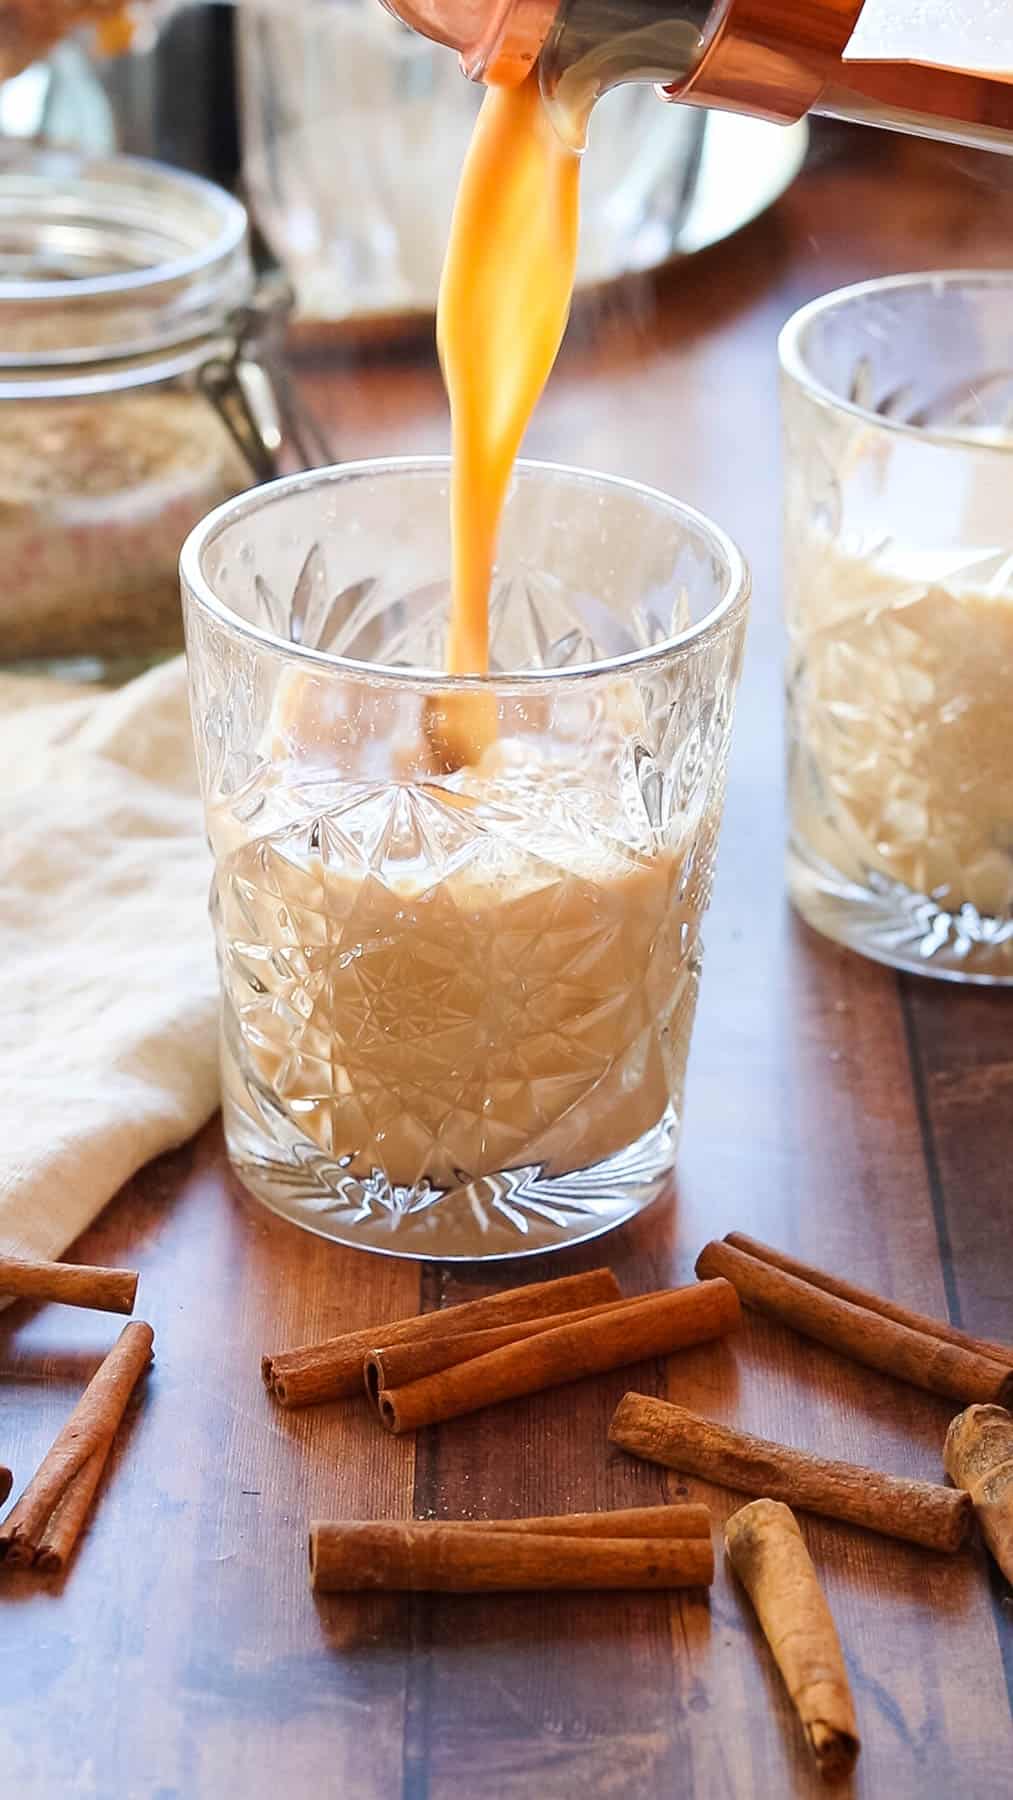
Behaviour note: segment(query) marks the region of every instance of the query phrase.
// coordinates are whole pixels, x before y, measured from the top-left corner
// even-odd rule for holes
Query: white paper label
[[[844,54],[845,60],[906,61],[1013,81],[1013,0],[866,0],[854,32]]]

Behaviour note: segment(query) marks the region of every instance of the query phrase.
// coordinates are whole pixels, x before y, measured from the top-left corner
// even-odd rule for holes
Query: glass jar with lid
[[[179,647],[182,641],[176,558],[187,532],[209,509],[285,466],[328,459],[293,406],[278,352],[288,296],[275,281],[254,276],[244,207],[215,185],[163,166],[121,156],[90,160],[54,151],[10,147],[0,160],[0,663],[21,670],[44,667],[83,678],[119,676]]]

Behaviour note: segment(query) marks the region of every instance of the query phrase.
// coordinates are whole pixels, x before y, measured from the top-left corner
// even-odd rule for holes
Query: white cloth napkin
[[[0,1253],[42,1257],[59,1256],[131,1174],[152,1157],[193,1135],[219,1104],[216,1058],[217,983],[207,905],[210,870],[193,759],[183,661],[180,657],[109,693],[16,677],[0,677],[0,1186]]]

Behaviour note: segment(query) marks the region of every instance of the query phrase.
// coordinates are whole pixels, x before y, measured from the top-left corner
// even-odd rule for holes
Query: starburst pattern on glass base
[[[944,979],[988,985],[1013,985],[1013,919],[984,916],[966,903],[950,911],[944,893],[920,894],[869,869],[863,883],[849,881],[830,865],[816,857],[803,846],[793,843],[787,855],[787,877],[792,900],[804,919],[819,932],[878,961],[900,969]]]
[[[392,1186],[380,1168],[361,1178],[303,1137],[270,1090],[254,1078],[242,1078],[232,1058],[225,1055],[224,1120],[231,1163],[250,1192],[273,1211],[339,1243],[398,1256],[468,1261],[532,1255],[592,1238],[639,1213],[666,1191],[679,1134],[679,1120],[673,1108],[634,1144],[588,1168],[554,1176],[535,1166],[519,1167],[439,1189],[424,1179],[410,1188]]]

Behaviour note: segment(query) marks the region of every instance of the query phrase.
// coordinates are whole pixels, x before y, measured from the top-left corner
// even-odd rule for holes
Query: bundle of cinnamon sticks
[[[114,1348],[104,1360],[37,1471],[0,1528],[0,1556],[13,1565],[36,1565],[48,1572],[61,1571],[75,1543],[96,1493],[114,1438],[136,1384],[151,1360],[153,1334],[149,1325],[135,1321],[125,1327]]]
[[[744,1304],[857,1361],[962,1403],[993,1402],[1007,1407],[1013,1399],[1013,1348],[971,1336],[944,1321],[935,1320],[815,1268],[738,1232],[707,1244],[696,1261],[699,1278],[725,1277],[735,1288]]]
[[[267,1388],[282,1405],[291,1406],[367,1389],[387,1430],[398,1433],[445,1421],[496,1403],[702,1343],[735,1329],[742,1316],[734,1289],[723,1278],[623,1300],[611,1270],[599,1269],[482,1299],[456,1307],[263,1359],[262,1369]]]
[[[79,1536],[98,1489],[114,1439],[134,1389],[151,1359],[153,1334],[148,1324],[133,1322],[125,1327],[112,1351],[106,1356],[30,1482],[0,1527],[0,1558],[13,1566],[34,1566],[49,1573],[62,1571]],[[0,1296],[58,1303],[129,1314],[134,1308],[138,1278],[134,1271],[0,1257]],[[10,1470],[0,1468],[0,1505],[6,1499],[14,1482]]]
[[[356,1331],[261,1359],[262,1376],[269,1392],[282,1406],[297,1407],[356,1395],[362,1392],[365,1361],[374,1349],[454,1337],[467,1332],[504,1328],[605,1305],[615,1305],[622,1297],[613,1271],[604,1268],[522,1287],[443,1310]]]

